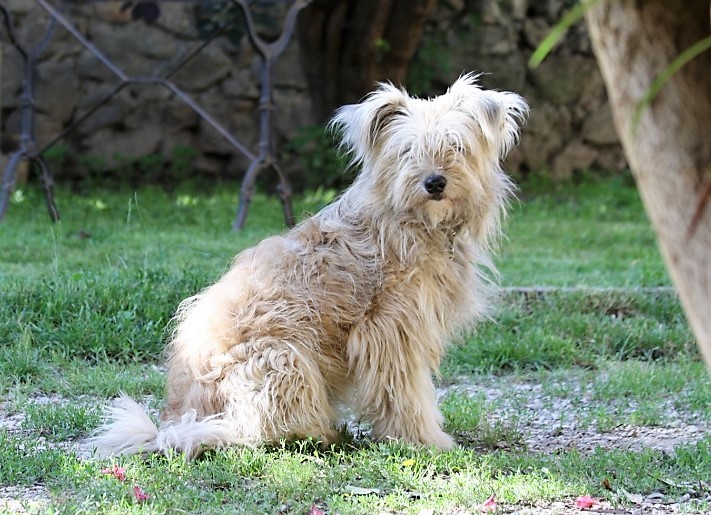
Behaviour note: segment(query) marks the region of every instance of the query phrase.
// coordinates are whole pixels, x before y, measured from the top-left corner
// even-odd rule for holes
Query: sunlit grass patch
[[[710,442],[706,441],[693,446],[683,447],[671,455],[652,451],[637,453],[601,450],[589,456],[574,451],[557,456],[504,451],[482,454],[478,451],[459,449],[443,453],[391,443],[344,450],[317,451],[313,447],[300,451],[287,447],[233,450],[223,453],[213,453],[194,463],[186,463],[179,455],[167,458],[158,456],[121,458],[113,461],[78,461],[74,456],[46,454],[45,459],[55,467],[36,468],[34,475],[49,483],[56,497],[54,505],[68,511],[92,507],[98,514],[137,508],[154,513],[176,508],[207,513],[231,510],[253,513],[285,511],[304,514],[315,504],[335,513],[369,513],[389,510],[416,513],[422,509],[434,509],[448,514],[457,510],[475,511],[493,493],[500,505],[508,509],[559,500],[571,507],[573,498],[583,493],[614,501],[624,492],[661,492],[670,496],[679,495],[686,480],[700,480],[711,471]],[[116,462],[125,469],[125,481],[120,481],[101,471]],[[131,494],[133,485],[139,486],[150,497],[140,504]],[[601,482],[605,478],[612,489],[607,491]],[[60,481],[64,473],[68,480]]]

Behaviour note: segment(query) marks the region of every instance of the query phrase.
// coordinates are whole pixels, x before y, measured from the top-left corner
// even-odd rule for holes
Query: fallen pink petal
[[[133,494],[136,500],[140,502],[145,500],[149,498],[149,495],[142,490],[139,486],[134,486],[133,489]]]
[[[597,505],[600,505],[600,501],[596,499],[589,496],[579,496],[575,502],[575,507],[583,509],[590,508]]]
[[[308,513],[308,515],[325,515],[325,512],[319,508],[319,507],[314,504],[315,505],[312,505],[310,510]]]
[[[115,464],[110,468],[105,468],[101,470],[102,474],[112,475],[116,479],[119,481],[125,481],[125,468],[119,466]]]
[[[495,499],[495,494],[493,494],[480,506],[480,511],[485,513],[490,512],[495,512],[497,509],[497,503]]]

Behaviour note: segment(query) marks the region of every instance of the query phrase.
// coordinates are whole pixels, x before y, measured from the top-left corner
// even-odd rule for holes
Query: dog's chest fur
[[[459,240],[455,231],[445,230],[416,234],[409,230],[403,247],[402,238],[371,232],[366,224],[352,226],[347,230],[341,225],[337,231],[328,231],[328,225],[315,220],[301,227],[295,234],[302,249],[298,258],[301,269],[307,272],[302,277],[305,288],[312,294],[313,310],[318,313],[324,337],[341,349],[345,349],[345,342],[353,326],[367,322],[375,317],[388,317],[401,320],[410,319],[412,324],[429,326],[428,332],[451,336],[462,326],[463,320],[475,321],[477,313],[472,313],[470,298],[477,285],[477,276],[471,250],[463,239]]]

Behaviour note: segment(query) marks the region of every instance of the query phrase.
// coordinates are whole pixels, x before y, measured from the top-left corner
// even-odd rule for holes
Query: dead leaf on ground
[[[601,504],[598,500],[587,495],[583,495],[576,498],[575,503],[575,508],[588,509]]]

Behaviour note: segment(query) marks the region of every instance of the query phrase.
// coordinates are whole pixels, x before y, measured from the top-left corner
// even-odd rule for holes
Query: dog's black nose
[[[443,175],[437,174],[433,174],[425,179],[424,184],[425,189],[428,193],[433,194],[439,194],[443,192],[447,183],[446,179]]]

